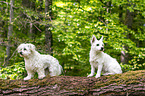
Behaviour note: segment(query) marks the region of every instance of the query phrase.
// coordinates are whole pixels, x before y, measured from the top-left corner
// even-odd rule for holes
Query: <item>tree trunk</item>
[[[133,20],[134,16],[134,13],[129,11],[128,8],[126,12],[126,17],[124,23],[126,26],[127,24],[128,29],[132,29]],[[129,59],[129,54],[128,54],[123,51],[121,51],[121,61],[123,64],[127,64]],[[129,33],[126,37],[127,39],[131,39],[129,38],[131,37]],[[127,51],[128,50],[128,46],[125,45],[124,47]],[[129,4],[128,6],[130,6]]]
[[[28,35],[30,39],[33,39],[35,35],[34,34],[35,31],[33,29],[33,21],[31,16],[29,17],[30,16],[25,16],[27,15],[23,13],[21,14],[23,18],[29,18],[30,19],[29,22],[26,23],[30,23],[25,25],[26,26],[30,27],[29,28],[28,34],[30,35]],[[26,7],[27,8],[34,10],[35,8],[35,3],[31,0],[22,0],[22,5]],[[28,26],[28,25],[29,25],[30,26]],[[26,33],[27,33],[27,32],[26,31]]]
[[[34,23],[30,22],[30,29],[29,34],[30,32],[29,38],[31,38],[32,40],[33,36],[33,24]]]
[[[6,65],[4,66],[7,66],[11,53],[10,50],[11,52],[10,44],[11,46],[11,38],[12,40],[11,36],[12,38],[13,26],[13,15],[14,11],[13,10],[14,0],[10,0],[10,17],[8,29],[8,33],[7,36],[8,40],[8,44],[6,49],[6,53],[7,57],[6,60]]]
[[[31,9],[35,9],[35,3],[31,0],[22,0],[22,5],[26,7]]]
[[[46,53],[51,54],[52,56],[53,52],[52,47],[53,42],[52,37],[52,33],[50,29],[51,25],[52,26],[49,22],[51,21],[52,15],[52,0],[46,0],[45,3],[45,22],[47,22],[47,24],[45,26],[45,41],[46,47],[45,45],[46,49]]]
[[[34,79],[28,80],[30,81],[18,80],[4,80],[0,79],[0,96],[7,96],[5,95],[12,96],[16,96],[20,95],[27,96],[44,96],[42,95],[49,96],[93,96],[144,96],[145,94],[145,70],[139,70],[137,71],[131,71],[121,74],[112,75],[108,76],[101,76],[101,77],[97,79],[93,77],[87,77],[67,76],[60,76],[50,77],[48,76],[42,80]]]

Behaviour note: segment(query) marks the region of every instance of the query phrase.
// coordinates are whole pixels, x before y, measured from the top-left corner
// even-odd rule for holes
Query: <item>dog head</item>
[[[35,51],[35,46],[32,44],[27,44],[29,43],[25,44],[20,44],[17,49],[17,50],[21,57],[27,58],[29,56]]]
[[[100,40],[97,40],[95,36],[93,35],[91,42],[91,49],[97,51],[104,51],[104,46],[103,39],[103,35]]]

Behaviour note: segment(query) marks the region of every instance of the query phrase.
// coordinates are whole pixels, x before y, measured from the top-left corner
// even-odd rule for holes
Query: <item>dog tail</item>
[[[61,65],[59,65],[59,71],[58,75],[61,75],[63,71],[63,69]]]
[[[56,75],[58,76],[62,74],[63,72],[64,74],[62,66],[59,64],[59,60],[57,63],[58,69],[57,70],[57,74]]]

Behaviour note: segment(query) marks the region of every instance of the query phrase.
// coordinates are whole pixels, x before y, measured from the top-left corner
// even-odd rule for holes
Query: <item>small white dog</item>
[[[100,77],[101,73],[102,70],[103,75],[118,74],[122,73],[122,72],[121,68],[119,64],[116,60],[116,59],[113,58],[107,54],[102,51],[104,51],[103,36],[102,37],[100,40],[97,40],[95,36],[93,35],[91,42],[90,58],[89,60],[91,67],[91,74],[87,76],[89,77],[92,77],[93,76],[95,72],[95,68],[98,68],[97,73],[95,77],[97,78]]]
[[[43,79],[48,73],[49,72],[50,72],[50,76],[56,76],[60,75],[62,70],[62,66],[59,63],[57,59],[49,55],[42,55],[35,50],[35,46],[32,44],[22,44],[18,46],[17,50],[21,57],[23,57],[25,62],[25,67],[28,75],[26,75],[28,76],[24,78],[24,80],[28,80],[32,78],[33,77],[35,72],[39,73],[38,74],[38,78],[40,79]]]

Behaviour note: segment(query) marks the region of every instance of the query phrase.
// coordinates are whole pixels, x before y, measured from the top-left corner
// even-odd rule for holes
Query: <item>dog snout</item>
[[[21,53],[20,51],[20,55],[23,55],[22,51]]]
[[[104,47],[101,47],[101,51],[105,50],[104,49]]]

